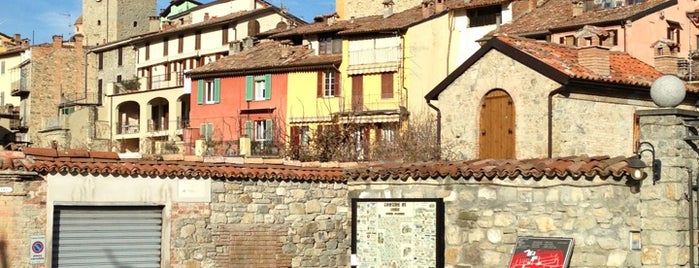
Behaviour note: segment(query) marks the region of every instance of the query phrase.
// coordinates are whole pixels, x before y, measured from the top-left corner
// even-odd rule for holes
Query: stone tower
[[[335,0],[336,6],[336,11],[341,19],[348,20],[352,17],[362,17],[376,15],[384,15],[384,2],[387,0]],[[393,8],[393,12],[397,13],[421,5],[424,0],[393,0],[394,5]]]
[[[148,31],[150,27],[149,22],[151,17],[156,16],[156,10],[157,0],[82,0],[83,13],[82,18],[82,28],[86,45],[94,46],[123,39],[138,34],[144,33]]]

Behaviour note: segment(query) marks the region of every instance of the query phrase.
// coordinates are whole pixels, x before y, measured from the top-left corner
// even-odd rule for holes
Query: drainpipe
[[[548,128],[547,132],[548,145],[547,143],[548,158],[552,158],[552,146],[553,140],[552,142],[553,136],[553,105],[552,100],[553,96],[561,93],[566,90],[564,85],[552,91],[548,94]]]
[[[437,124],[436,128],[437,134],[437,143],[439,149],[440,147],[441,148],[441,111],[438,107],[434,106],[430,101],[431,100],[427,100],[427,105],[431,108],[437,112]],[[441,149],[440,149],[440,155],[441,154],[441,150]],[[440,160],[441,159],[441,155],[440,156]]]
[[[692,178],[693,180],[693,174],[692,170],[688,168],[687,170],[688,174],[688,191],[685,197],[688,202],[689,213],[688,217],[689,221],[689,267],[695,267],[694,262],[694,217],[693,213],[694,207],[694,201],[693,196],[694,194]],[[699,180],[699,176],[697,176],[698,181]]]

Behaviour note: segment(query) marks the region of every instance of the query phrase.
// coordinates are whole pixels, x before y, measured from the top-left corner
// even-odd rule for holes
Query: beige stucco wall
[[[11,96],[11,92],[13,84],[18,85],[20,77],[20,70],[18,66],[21,61],[21,54],[18,52],[11,53],[4,53],[0,54],[0,65],[2,65],[0,71],[0,105],[9,104],[16,106],[20,105],[20,98]]]

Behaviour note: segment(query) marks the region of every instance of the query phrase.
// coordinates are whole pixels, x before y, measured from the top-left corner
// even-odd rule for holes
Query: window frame
[[[323,97],[328,98],[336,97],[336,86],[338,81],[334,80],[336,79],[336,72],[332,70],[327,71],[323,72]]]
[[[215,104],[215,84],[213,80],[205,80],[204,83],[204,104]]]

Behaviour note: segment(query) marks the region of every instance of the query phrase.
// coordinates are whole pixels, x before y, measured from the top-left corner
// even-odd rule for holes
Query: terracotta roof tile
[[[507,179],[521,177],[526,179],[559,178],[592,178],[598,176],[603,179],[620,178],[629,176],[631,169],[627,166],[632,157],[614,157],[602,156],[594,157],[580,156],[578,157],[565,157],[549,159],[503,160],[493,160],[489,159],[452,162],[429,162],[398,164],[380,164],[346,170],[345,175],[350,179],[377,181],[382,180],[418,180],[445,177],[449,176],[454,179],[481,180]]]
[[[542,42],[526,38],[506,36],[496,36],[497,39],[527,54],[569,76],[573,78],[631,85],[650,86],[654,80],[663,75],[651,66],[633,57],[626,53],[610,51],[610,76],[601,76],[578,63],[578,48],[546,42]]]
[[[348,165],[340,163],[329,163],[324,167],[319,163],[271,164],[250,164],[212,163],[180,161],[124,160],[116,159],[105,161],[87,156],[81,158],[76,155],[68,160],[57,155],[64,154],[52,149],[25,148],[24,153],[12,151],[0,151],[0,161],[3,169],[23,170],[42,174],[61,173],[124,176],[169,177],[198,177],[231,180],[271,180],[344,183],[351,179],[362,180],[415,180],[448,177],[455,179],[476,180],[488,180],[514,178],[530,179],[557,178],[586,178],[617,179],[628,178],[631,170],[628,166],[628,161],[635,157],[579,156],[517,160],[500,160],[486,159],[462,161],[446,161],[407,163],[392,163],[372,164],[368,163]],[[91,156],[100,155],[90,151]]]
[[[588,24],[594,25],[609,22],[613,22],[617,23],[656,8],[672,4],[673,0],[647,0],[640,4],[630,5],[611,9],[607,9],[585,12],[579,16],[573,16],[573,4],[567,0],[548,0],[544,4],[519,18],[507,23],[503,24],[497,32],[501,33],[516,34],[521,34],[555,30],[556,29],[572,27],[581,27]]]
[[[423,15],[421,6],[417,6],[394,14],[386,18],[382,15],[378,15],[355,18],[352,21],[346,17],[331,24],[324,21],[301,26],[284,31],[274,30],[269,31],[262,34],[274,38],[282,38],[297,35],[302,35],[338,32],[341,34],[355,34],[397,30],[401,30],[420,22],[431,19],[446,12],[451,9],[468,9],[502,4],[510,2],[513,0],[473,0],[469,1],[457,0],[447,0],[445,3],[447,10],[439,14],[435,14],[426,18]],[[319,17],[326,17],[334,14],[323,15]]]
[[[266,41],[259,44],[248,50],[237,53],[237,54],[225,57],[217,61],[192,70],[190,75],[218,72],[241,72],[253,70],[263,70],[266,72],[274,72],[274,69],[309,66],[336,64],[341,63],[341,55],[315,55],[314,50],[301,46],[294,46],[284,45],[280,42],[274,41]],[[288,49],[289,55],[286,57],[282,57],[283,49]]]

